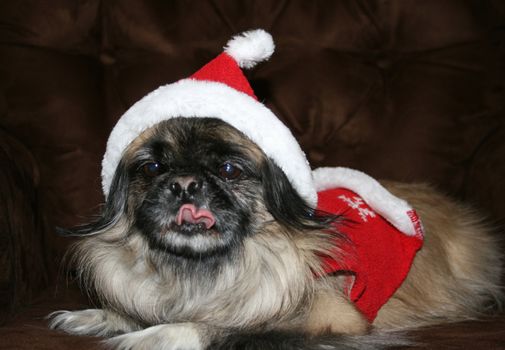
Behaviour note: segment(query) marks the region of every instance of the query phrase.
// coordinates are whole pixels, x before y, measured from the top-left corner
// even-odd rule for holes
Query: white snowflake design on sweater
[[[354,196],[350,198],[344,195],[340,195],[338,198],[345,202],[349,207],[355,210],[357,210],[360,217],[363,221],[364,222],[368,222],[368,217],[372,218],[376,218],[376,213],[371,210],[362,206],[366,205],[365,204],[362,198],[358,197],[359,196]]]

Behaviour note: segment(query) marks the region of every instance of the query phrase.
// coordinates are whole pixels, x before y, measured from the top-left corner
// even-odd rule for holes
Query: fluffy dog
[[[112,337],[106,342],[121,349],[201,349],[254,347],[267,348],[265,344],[277,344],[278,348],[317,348],[318,344],[326,343],[329,349],[362,347],[367,338],[330,338],[328,334],[366,335],[372,327],[379,330],[395,330],[478,317],[500,294],[498,280],[501,273],[501,263],[497,245],[475,214],[423,185],[385,184],[393,193],[408,200],[420,214],[426,233],[424,248],[417,254],[407,279],[382,309],[371,326],[345,295],[340,276],[317,274],[321,269],[320,256],[334,253],[335,242],[345,244],[345,238],[334,232],[343,218],[313,211],[296,192],[281,169],[267,157],[259,147],[239,131],[221,120],[210,118],[176,118],[160,123],[142,133],[126,150],[116,171],[102,216],[94,223],[78,228],[73,234],[85,236],[75,247],[75,264],[84,290],[91,292],[103,308],[52,314],[51,327],[75,334]]]
[[[402,344],[402,340],[385,332],[477,317],[500,298],[501,261],[497,244],[475,214],[422,185],[384,184],[390,193],[374,180],[370,181],[375,199],[380,198],[395,213],[384,221],[357,196],[338,195],[362,216],[362,222],[373,217],[385,225],[356,237],[345,230],[354,224],[346,211],[320,210],[315,178],[305,156],[293,135],[270,110],[258,101],[241,70],[269,58],[274,49],[272,37],[263,30],[254,30],[233,38],[222,53],[190,77],[161,87],[139,100],[121,117],[111,133],[102,165],[102,182],[106,203],[99,220],[69,232],[83,237],[74,250],[74,265],[83,288],[102,308],[96,309],[56,312],[51,315],[50,326],[74,334],[110,337],[106,343],[121,349],[363,349]],[[373,270],[382,265],[381,279],[371,273],[366,286],[361,269],[365,265]],[[361,250],[363,246],[383,248],[377,257]],[[355,173],[329,177],[354,181],[362,176]],[[391,234],[397,245],[382,239],[394,226],[402,229]],[[425,236],[417,213],[424,224]]]

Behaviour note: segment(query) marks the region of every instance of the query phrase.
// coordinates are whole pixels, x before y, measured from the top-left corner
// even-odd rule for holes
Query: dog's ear
[[[127,203],[129,178],[128,172],[123,161],[121,161],[117,168],[110,187],[109,194],[100,214],[96,220],[70,229],[56,228],[58,234],[65,236],[81,236],[98,234],[111,227],[118,222],[121,217],[125,212]]]
[[[262,165],[261,172],[265,202],[268,210],[274,217],[278,221],[286,226],[301,229],[321,229],[330,227],[331,223],[338,219],[338,217],[322,212],[310,207],[306,202],[293,187],[284,173],[272,160],[266,160]]]

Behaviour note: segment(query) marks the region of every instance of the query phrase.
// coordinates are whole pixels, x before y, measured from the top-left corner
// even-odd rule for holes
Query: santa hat
[[[232,38],[227,44],[223,52],[190,77],[158,88],[147,95],[137,102],[122,115],[110,134],[102,164],[102,186],[104,194],[108,195],[113,177],[123,152],[134,139],[147,129],[162,121],[177,117],[197,118],[202,117],[214,117],[224,121],[241,131],[261,148],[283,171],[297,192],[309,205],[316,206],[317,194],[313,184],[311,170],[305,155],[289,129],[264,105],[258,101],[241,68],[252,68],[259,62],[268,60],[274,51],[274,45],[271,35],[263,30],[259,29],[242,33]]]
[[[259,29],[242,33],[232,38],[225,47],[223,52],[188,78],[159,87],[138,101],[122,115],[110,134],[102,164],[102,186],[104,194],[108,195],[115,171],[124,151],[132,141],[147,129],[162,121],[177,117],[197,118],[206,117],[214,117],[224,121],[241,131],[261,148],[283,171],[296,191],[311,206],[316,207],[318,198],[317,192],[332,187],[343,187],[351,189],[362,196],[365,201],[392,224],[408,235],[415,236],[421,231],[420,226],[412,215],[412,208],[405,202],[393,196],[376,181],[360,172],[338,168],[317,169],[313,174],[305,155],[289,129],[264,105],[258,101],[241,68],[252,68],[258,63],[269,59],[275,48],[271,35],[263,30]]]

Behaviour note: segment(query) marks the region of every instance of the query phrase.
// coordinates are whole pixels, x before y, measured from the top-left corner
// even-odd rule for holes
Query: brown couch
[[[251,28],[265,28],[273,34],[278,47],[271,61],[247,73],[258,96],[291,127],[314,166],[335,165],[357,168],[379,178],[432,183],[440,189],[481,209],[498,227],[497,233],[505,237],[505,28],[505,3],[500,0],[420,0],[238,1],[172,1],[27,0],[0,1],[0,349],[98,349],[97,339],[73,337],[46,329],[45,315],[56,309],[85,307],[87,301],[61,271],[61,259],[72,240],[56,236],[54,226],[74,226],[98,211],[102,199],[99,172],[107,136],[118,117],[139,98],[157,86],[188,76],[218,53],[232,34]],[[413,332],[430,349],[505,349],[505,314],[477,320]]]

